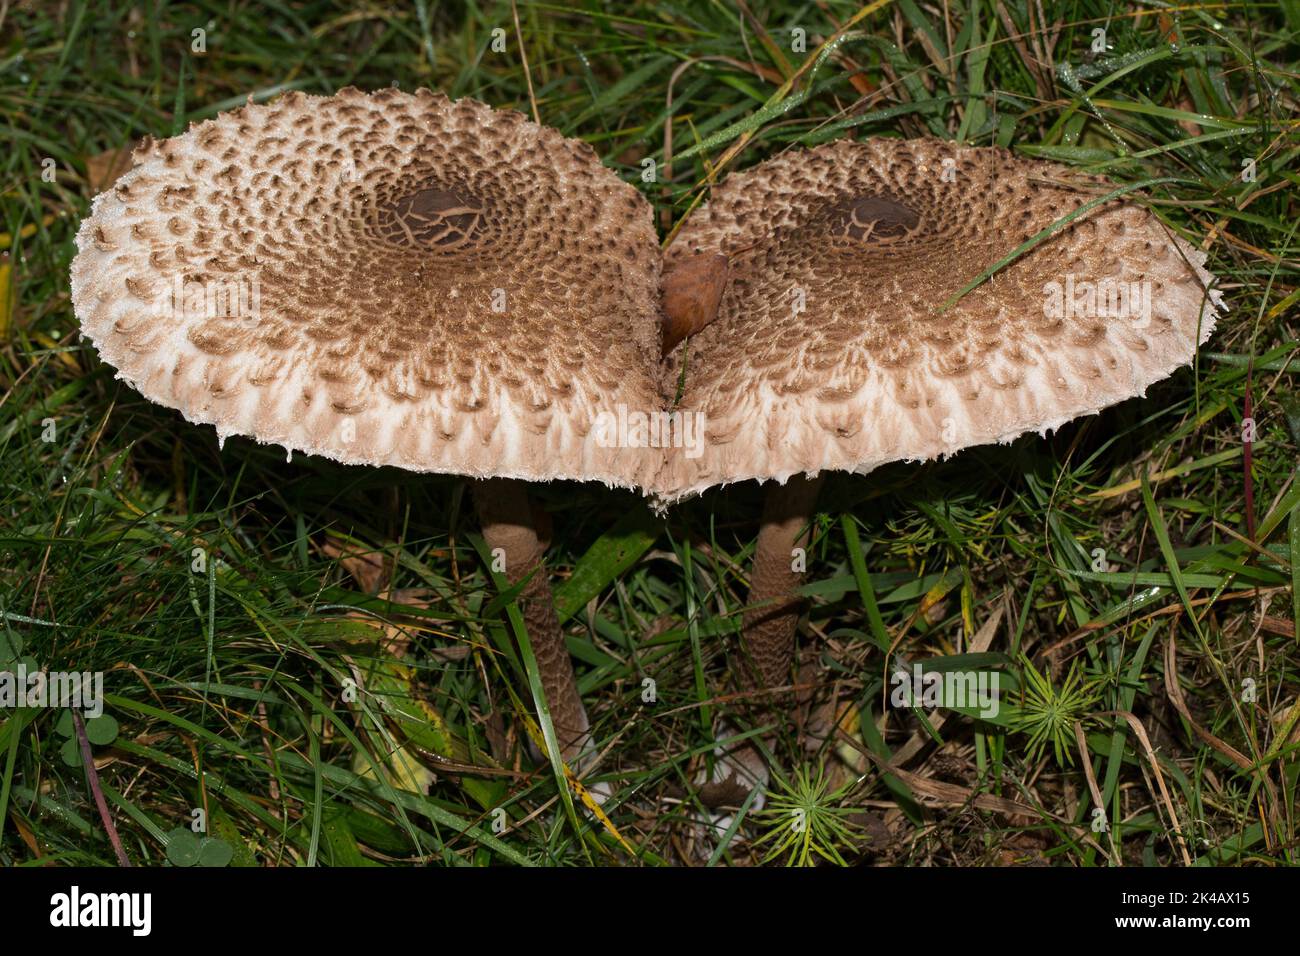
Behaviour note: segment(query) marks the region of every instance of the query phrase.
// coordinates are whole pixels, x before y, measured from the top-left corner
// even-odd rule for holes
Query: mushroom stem
[[[810,525],[822,478],[795,475],[783,485],[771,485],[766,494],[762,522],[751,567],[749,608],[742,617],[742,647],[744,659],[739,682],[748,691],[762,691],[789,683],[794,657],[794,638],[803,600],[794,593],[803,579],[803,561],[796,565],[794,549],[807,547],[810,537]],[[699,782],[698,797],[708,807],[739,803],[751,789],[765,790],[769,777],[764,756],[751,742],[743,742],[722,753],[711,778]],[[773,698],[765,695],[755,703],[758,709],[771,706]],[[767,738],[770,748],[775,738]]]
[[[806,548],[810,538],[810,524],[823,477],[795,475],[783,485],[773,485],[767,492],[761,526],[752,564],[748,611],[742,617],[742,643],[748,661],[742,673],[747,686],[753,689],[771,688],[788,683],[794,658],[794,638],[803,600],[794,593],[803,579],[803,570],[796,570],[795,548]]]
[[[571,762],[580,755],[589,733],[589,721],[578,690],[571,658],[565,645],[543,560],[549,536],[544,529],[539,535],[538,523],[545,524],[545,515],[534,512],[525,483],[513,479],[491,478],[474,484],[473,495],[485,540],[494,557],[503,556],[505,577],[512,586],[528,576],[517,601],[535,659],[556,735],[564,760]]]

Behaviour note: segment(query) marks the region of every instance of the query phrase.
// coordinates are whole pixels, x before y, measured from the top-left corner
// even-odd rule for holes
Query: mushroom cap
[[[657,408],[659,250],[649,203],[602,165],[591,147],[509,112],[423,90],[413,95],[387,88],[371,95],[349,88],[327,98],[290,93],[267,105],[247,105],[136,151],[136,167],[95,200],[91,214],[79,227],[71,293],[82,330],[119,376],[155,402],[177,409],[192,422],[350,463],[389,464],[412,470],[539,480],[569,478],[633,487],[651,480],[661,458],[651,450],[603,446],[593,425],[601,411]]]
[[[704,452],[669,458],[658,481],[664,504],[718,484],[838,469],[862,473],[892,461],[933,459],[972,446],[1048,430],[1133,396],[1188,362],[1213,329],[1222,302],[1200,252],[1167,233],[1151,213],[1132,203],[1108,201],[1073,220],[945,310],[939,306],[1026,240],[1111,189],[1102,179],[996,148],[968,148],[938,140],[874,139],[786,153],[726,179],[688,220],[664,259],[666,271],[683,258],[718,252],[730,259],[730,278],[716,320],[671,354],[664,380],[677,383],[689,347],[679,411],[704,415]]]

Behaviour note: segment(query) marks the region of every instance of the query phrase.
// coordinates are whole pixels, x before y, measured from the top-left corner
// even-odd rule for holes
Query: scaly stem
[[[493,478],[475,483],[473,493],[485,540],[490,550],[504,555],[504,573],[511,586],[528,577],[517,601],[537,663],[542,686],[563,757],[570,764],[581,754],[589,734],[589,722],[578,691],[572,661],[565,645],[543,560],[547,543],[545,534],[540,534],[525,482],[511,479]]]
[[[803,581],[803,570],[795,570],[795,548],[806,548],[810,538],[810,525],[822,478],[796,475],[782,485],[772,485],[767,492],[761,526],[752,564],[748,611],[742,617],[742,643],[748,659],[742,673],[748,686],[756,690],[789,684],[794,656],[794,636],[803,601],[794,593]]]
[[[762,691],[789,684],[794,661],[795,633],[803,600],[795,593],[802,580],[806,559],[796,562],[795,548],[807,548],[811,535],[811,521],[822,480],[820,476],[810,479],[798,474],[782,485],[772,485],[766,494],[762,523],[751,567],[749,608],[742,617],[742,648],[741,685],[749,691]],[[740,803],[751,789],[765,787],[769,779],[764,757],[751,742],[743,742],[722,755],[710,779],[704,780],[697,794],[706,807]],[[754,702],[759,711],[772,706],[776,701],[766,693]]]

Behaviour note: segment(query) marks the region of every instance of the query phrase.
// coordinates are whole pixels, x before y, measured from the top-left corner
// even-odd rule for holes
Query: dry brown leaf
[[[331,558],[335,558],[354,580],[361,591],[366,594],[377,595],[389,572],[392,560],[380,550],[358,551],[327,537],[320,546],[321,552]]]
[[[977,794],[971,789],[947,782],[931,779],[903,769],[891,763],[887,763],[852,737],[837,728],[836,735],[843,741],[868,758],[883,773],[898,777],[919,797],[940,803],[961,806],[971,806],[993,812],[1026,817],[1036,821],[1041,819],[1046,813],[1031,806],[990,794]]]
[[[139,142],[132,142],[86,159],[87,180],[92,192],[96,194],[104,191],[110,187],[133,166],[132,154]]]
[[[703,253],[685,259],[664,275],[661,281],[664,319],[663,326],[662,351],[665,356],[682,340],[697,333],[716,318],[721,299],[729,274],[729,263],[726,256],[714,253]]]

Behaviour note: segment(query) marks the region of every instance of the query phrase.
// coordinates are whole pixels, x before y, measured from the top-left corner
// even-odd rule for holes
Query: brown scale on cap
[[[665,257],[665,273],[712,256],[726,257],[730,273],[714,321],[700,321],[692,340],[681,410],[705,413],[708,445],[700,457],[672,456],[659,477],[659,497],[670,502],[715,484],[840,469],[864,472],[889,461],[929,459],[977,444],[1009,440],[1027,431],[1043,431],[1138,394],[1188,361],[1213,328],[1221,297],[1209,292],[1203,254],[1170,237],[1149,212],[1131,203],[1111,202],[1074,221],[945,311],[939,306],[1021,243],[1110,188],[1102,179],[992,148],[966,148],[935,140],[876,140],[788,153],[728,178],[687,222]],[[1121,317],[1052,313],[1044,286],[1057,282],[1063,290],[1071,274],[1076,284],[1110,279],[1150,289],[1150,314]],[[680,347],[665,362],[664,390],[677,384],[683,351]]]
[[[289,94],[268,105],[249,105],[137,150],[136,167],[97,200],[79,233],[72,288],[77,315],[102,356],[147,397],[219,430],[351,462],[391,464],[414,470],[543,479],[566,477],[634,487],[650,481],[659,464],[654,450],[600,447],[591,427],[600,411],[657,407],[659,251],[648,203],[601,165],[591,148],[511,113],[435,94],[348,90],[327,98]]]

